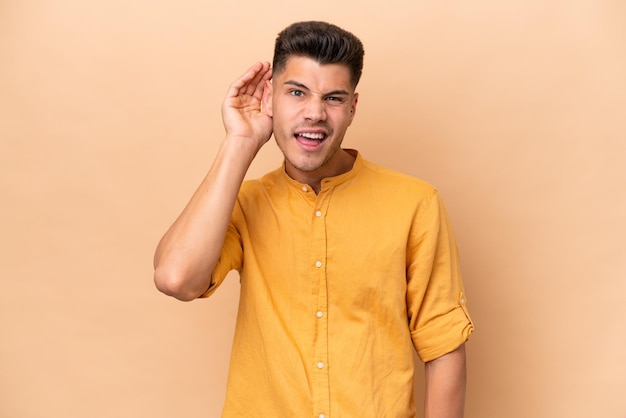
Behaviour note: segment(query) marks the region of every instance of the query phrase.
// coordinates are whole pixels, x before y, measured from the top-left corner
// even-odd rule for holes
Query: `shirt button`
[[[323,312],[319,311],[316,313],[317,318],[322,318],[323,316]]]
[[[322,266],[322,262],[320,261],[316,261],[315,266],[319,268]]]
[[[304,186],[303,185],[302,190],[303,192],[307,192],[308,190],[308,188]]]
[[[321,217],[322,216],[322,212],[318,210],[318,212],[317,210],[315,214],[317,217]]]
[[[325,415],[324,414],[320,414],[319,417],[320,418],[325,418]]]
[[[322,362],[318,362],[317,365],[318,368],[321,369],[324,367],[324,363]]]
[[[461,298],[460,302],[461,304],[465,304],[465,299],[463,298]]]

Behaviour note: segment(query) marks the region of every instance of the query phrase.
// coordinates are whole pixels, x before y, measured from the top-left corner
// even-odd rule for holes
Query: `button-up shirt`
[[[213,293],[231,269],[239,270],[241,290],[223,417],[302,417],[347,418],[414,417],[413,388],[413,346],[423,361],[428,361],[452,351],[468,339],[473,327],[467,311],[456,246],[446,212],[436,190],[425,182],[366,161],[355,151],[351,151],[357,159],[349,172],[322,181],[319,193],[289,177],[283,167],[257,180],[246,181],[241,187],[218,264],[213,272],[211,284],[204,297]]]

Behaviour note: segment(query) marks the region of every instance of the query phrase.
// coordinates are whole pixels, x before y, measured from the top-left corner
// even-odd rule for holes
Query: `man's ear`
[[[354,93],[354,94],[350,109],[350,124],[351,124],[353,120],[356,113],[356,111],[358,100],[359,95],[358,93]]]
[[[266,80],[262,99],[262,108],[264,113],[273,118],[272,98],[273,100],[273,86],[271,80]]]

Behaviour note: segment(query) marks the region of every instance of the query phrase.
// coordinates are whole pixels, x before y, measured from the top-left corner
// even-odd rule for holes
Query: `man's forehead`
[[[274,74],[273,82],[282,85],[288,84],[297,85],[311,89],[314,87],[332,91],[337,90],[353,91],[351,84],[351,76],[349,68],[343,64],[322,64],[310,58],[306,57],[295,56],[288,59],[284,68],[279,72]]]

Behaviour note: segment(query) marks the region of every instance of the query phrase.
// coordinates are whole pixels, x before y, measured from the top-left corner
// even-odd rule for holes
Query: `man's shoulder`
[[[268,172],[259,178],[249,179],[245,180],[241,185],[239,193],[240,197],[250,195],[257,195],[260,193],[265,193],[274,188],[281,177],[283,169],[282,166],[274,170]]]
[[[436,188],[428,182],[422,179],[389,167],[378,164],[367,160],[363,160],[363,176],[365,181],[380,183],[382,187],[386,187],[389,190],[402,190],[407,192],[430,195],[436,193]]]

